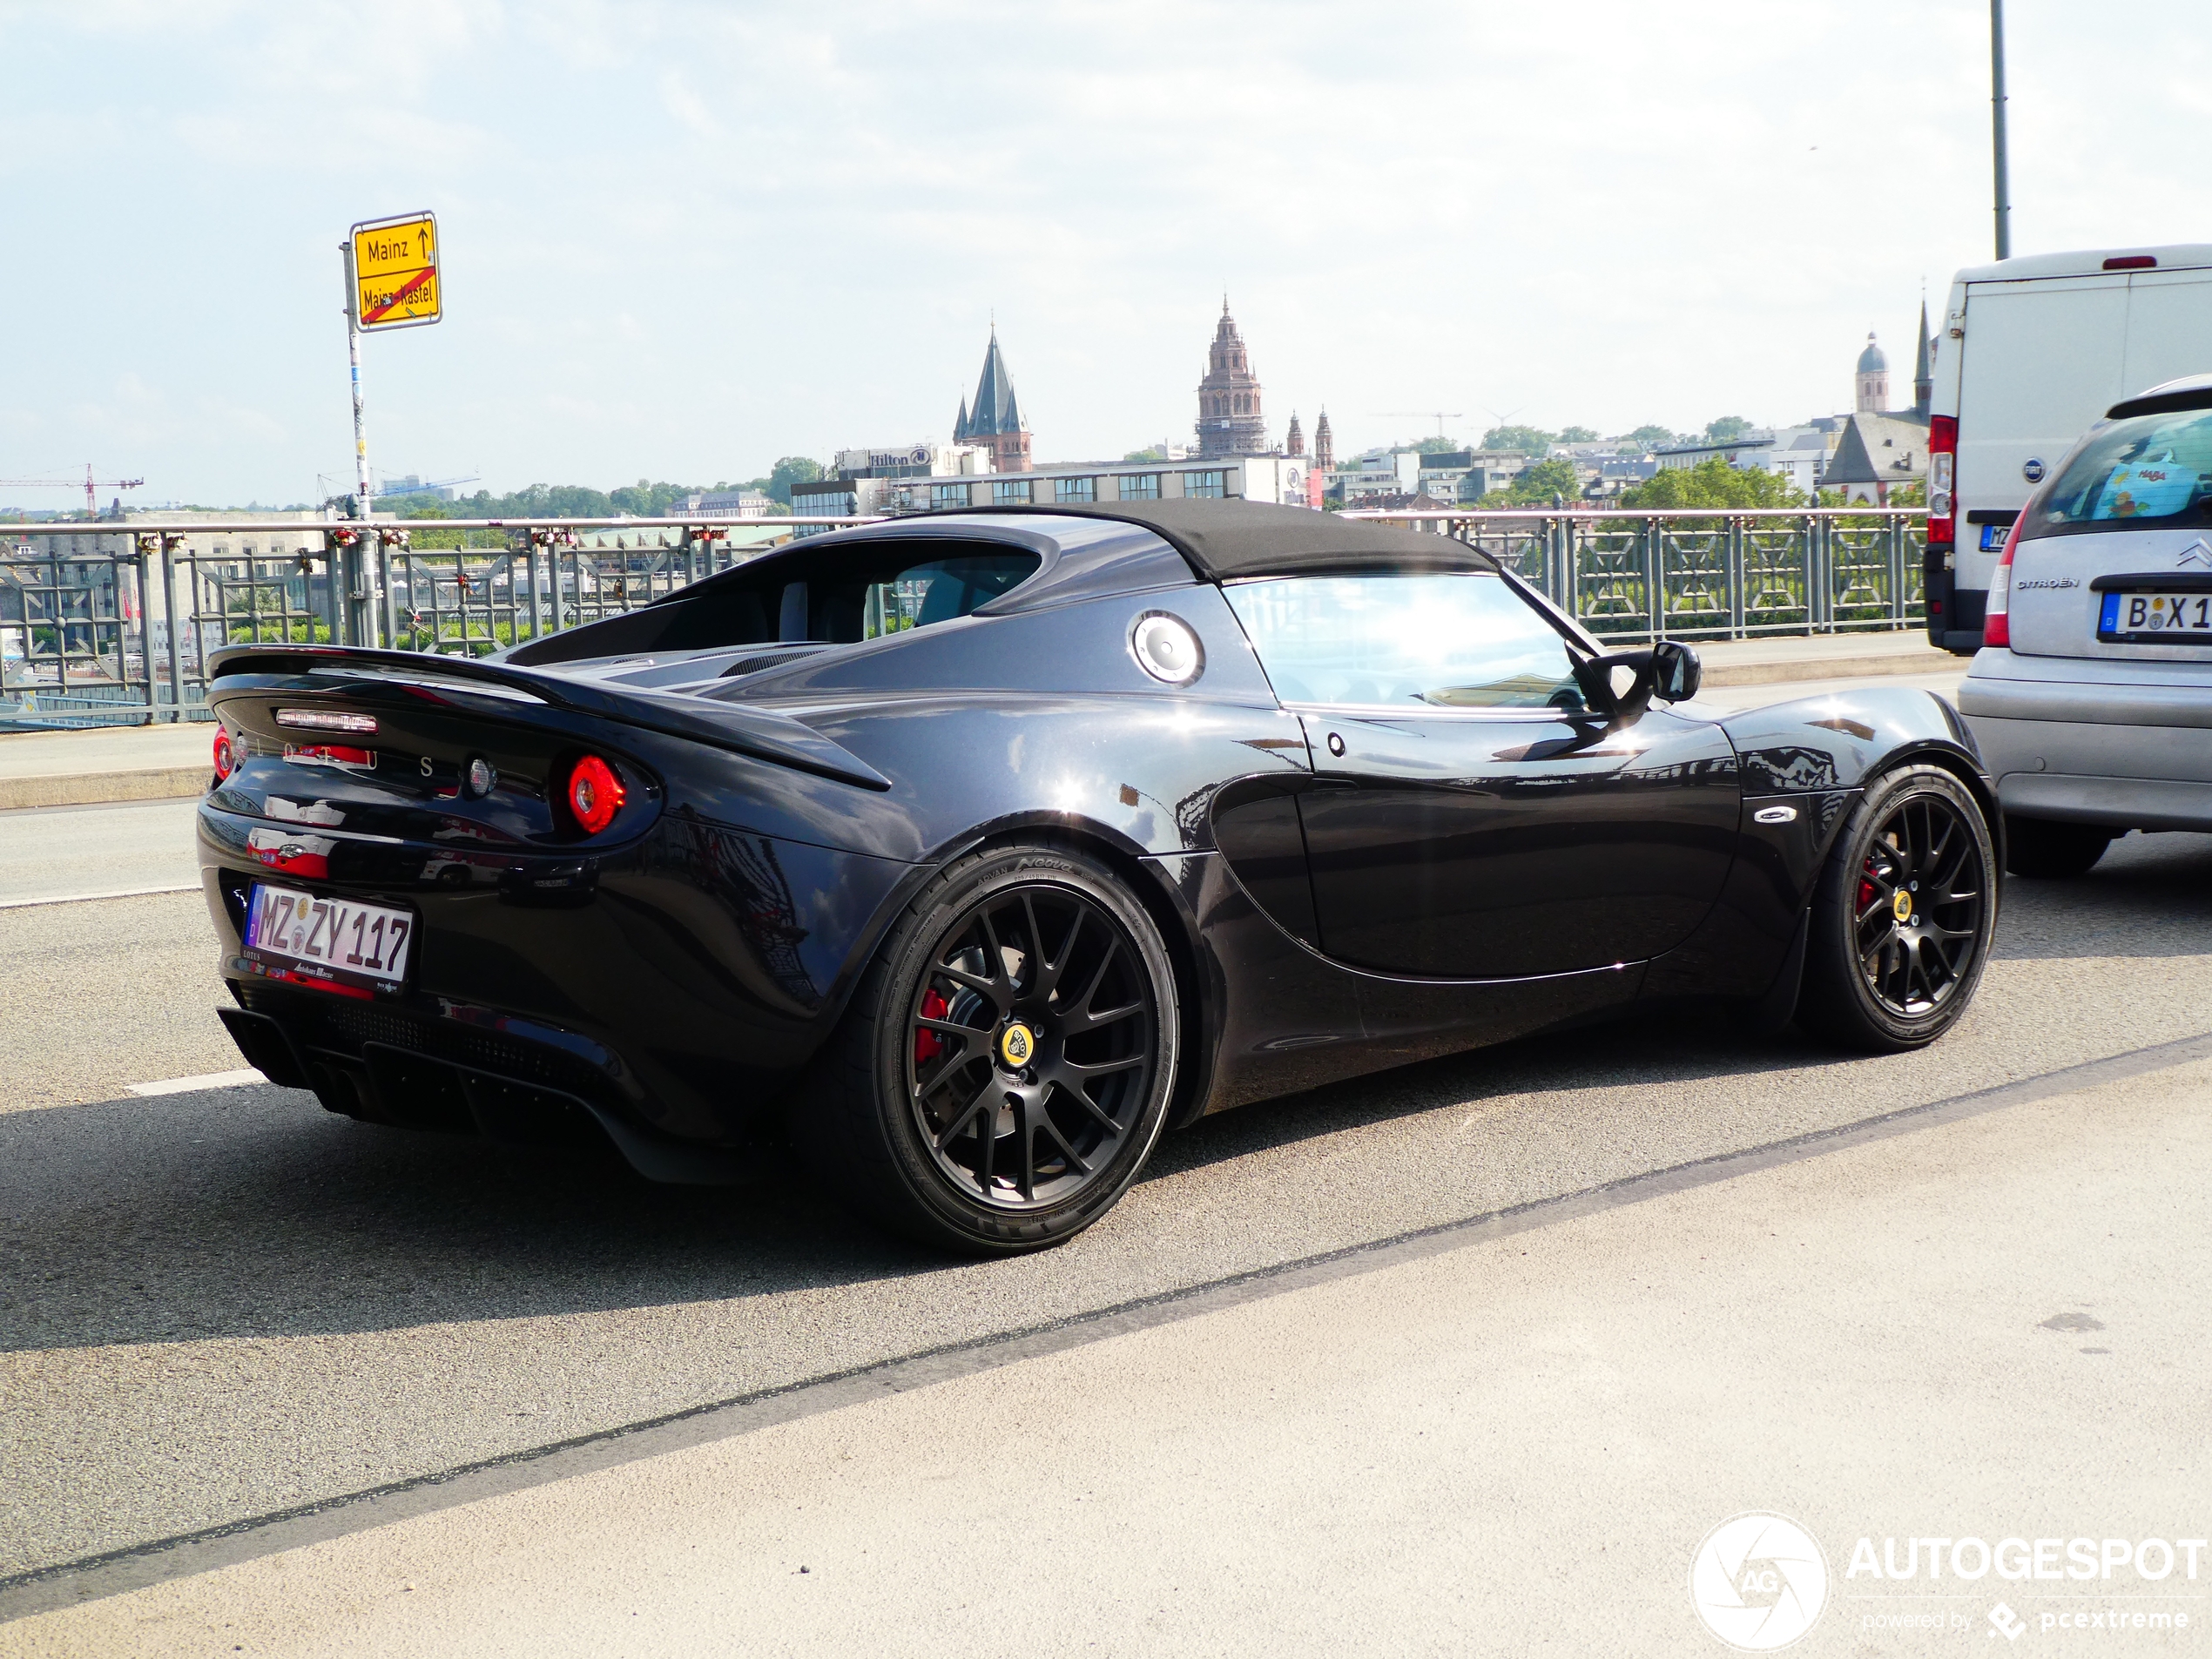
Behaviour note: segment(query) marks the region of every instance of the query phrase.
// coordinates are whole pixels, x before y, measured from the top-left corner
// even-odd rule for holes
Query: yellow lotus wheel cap
[[[1900,888],[1893,894],[1892,904],[1893,914],[1898,923],[1908,922],[1912,919],[1913,906],[1910,892]]]
[[[1019,1069],[1028,1063],[1035,1052],[1035,1038],[1029,1028],[1018,1021],[1008,1025],[1001,1038],[999,1047],[1003,1062],[1010,1069]]]

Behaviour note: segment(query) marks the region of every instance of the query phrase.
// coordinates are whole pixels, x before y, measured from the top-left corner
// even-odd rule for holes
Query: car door
[[[1226,590],[1280,697],[1305,722],[1317,777],[1298,802],[1311,876],[1318,948],[1344,963],[1393,974],[1452,979],[1517,979],[1649,959],[1683,941],[1712,907],[1734,856],[1741,797],[1734,752],[1716,725],[1659,706],[1627,723],[1608,722],[1584,707],[1565,636],[1546,614],[1498,575],[1471,572],[1303,577],[1231,584]]]

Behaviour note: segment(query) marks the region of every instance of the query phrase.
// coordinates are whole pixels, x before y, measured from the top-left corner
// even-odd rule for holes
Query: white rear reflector
[[[377,718],[373,715],[315,709],[279,709],[274,716],[279,725],[316,730],[374,734],[378,729]]]

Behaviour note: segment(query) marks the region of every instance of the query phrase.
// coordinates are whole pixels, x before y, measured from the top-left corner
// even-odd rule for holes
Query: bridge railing
[[[873,519],[666,517],[651,519],[145,521],[0,525],[0,729],[206,718],[205,660],[219,646],[246,643],[381,644],[430,652],[478,655],[643,605],[793,537]],[[1545,510],[1350,513],[1458,537],[1492,554],[1600,634],[1629,642],[1904,629],[1922,625],[1925,512],[1900,508],[1714,511]]]
[[[1925,509],[1867,507],[1718,510],[1560,509],[1386,511],[1348,510],[1346,516],[1391,523],[1456,537],[1488,552],[1596,633],[1630,643],[1667,637],[1693,640],[1912,629],[1925,625]]]
[[[0,729],[206,719],[205,660],[224,644],[293,643],[373,644],[444,654],[477,655],[636,608],[799,536],[873,520],[840,517],[691,518],[358,521],[285,518],[0,524]]]

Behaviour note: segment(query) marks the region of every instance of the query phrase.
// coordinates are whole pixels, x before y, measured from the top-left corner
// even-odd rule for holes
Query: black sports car
[[[200,858],[234,1007],[220,1013],[252,1064],[353,1117],[538,1143],[581,1136],[664,1181],[730,1179],[762,1114],[779,1110],[823,1182],[864,1215],[927,1239],[978,1251],[1016,1251],[1068,1238],[1115,1203],[1163,1129],[1253,1099],[1655,1001],[1700,1000],[1877,1049],[1925,1044],[1960,1016],[1981,974],[1998,906],[1993,787],[1952,707],[1918,690],[1866,691],[1729,714],[1696,706],[1697,658],[1679,644],[1617,653],[1460,541],[1288,508],[1199,501],[916,516],[801,541],[646,607],[475,662],[358,649],[237,646],[215,658],[219,774],[199,813]]]

